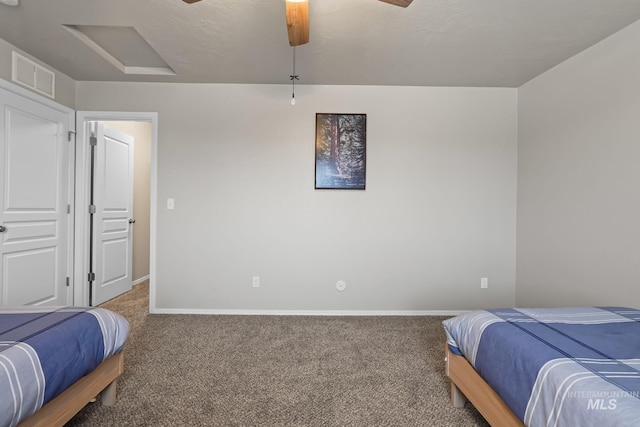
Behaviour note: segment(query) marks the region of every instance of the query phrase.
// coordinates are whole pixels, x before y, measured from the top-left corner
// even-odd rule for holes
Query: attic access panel
[[[366,114],[348,114],[316,113],[315,172],[315,189],[351,189],[364,190],[366,182]]]
[[[174,71],[134,27],[116,26],[84,25],[63,25],[66,30],[104,59],[110,63],[124,74],[143,75],[176,75]]]

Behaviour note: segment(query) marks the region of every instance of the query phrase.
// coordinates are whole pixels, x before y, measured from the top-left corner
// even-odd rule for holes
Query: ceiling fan
[[[308,43],[309,39],[308,0],[286,0],[286,21],[290,46],[296,46]],[[413,0],[378,0],[383,2],[402,7],[407,7]],[[202,0],[183,0],[185,3],[192,4]]]

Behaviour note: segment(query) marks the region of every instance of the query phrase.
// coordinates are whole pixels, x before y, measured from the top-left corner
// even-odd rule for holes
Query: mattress
[[[454,354],[463,355],[513,412],[528,426],[563,426],[570,427],[591,425],[606,426],[637,426],[640,421],[640,310],[622,307],[570,307],[550,309],[502,309],[474,311],[443,321],[449,348]]]
[[[35,412],[78,380],[92,371],[103,361],[122,349],[129,330],[128,322],[121,316],[113,312],[99,308],[65,307],[0,307],[0,426],[14,426]]]

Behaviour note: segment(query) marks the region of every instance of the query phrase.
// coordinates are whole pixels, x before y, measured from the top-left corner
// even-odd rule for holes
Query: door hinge
[[[77,132],[74,130],[70,130],[68,134],[67,135],[67,141],[71,142],[71,135],[74,135],[75,136]]]
[[[97,144],[97,137],[95,136],[90,136],[89,141],[90,145],[92,146],[96,146]]]
[[[70,214],[71,212],[71,207],[69,203],[67,206],[67,214]]]
[[[90,272],[88,275],[88,281],[91,282],[95,281],[95,274],[94,272]]]
[[[70,278],[68,277],[66,277],[66,286],[69,287],[70,285]]]
[[[94,205],[89,205],[89,210],[88,208],[89,214],[95,214],[96,212],[96,206]]]

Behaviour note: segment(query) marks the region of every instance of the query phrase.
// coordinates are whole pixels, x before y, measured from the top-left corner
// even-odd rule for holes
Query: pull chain
[[[296,64],[295,57],[295,45],[293,48],[293,74],[289,76],[292,82],[292,92],[291,105],[295,105],[296,101],[295,100],[295,81],[300,79],[298,75],[296,75],[295,68],[295,62]]]

